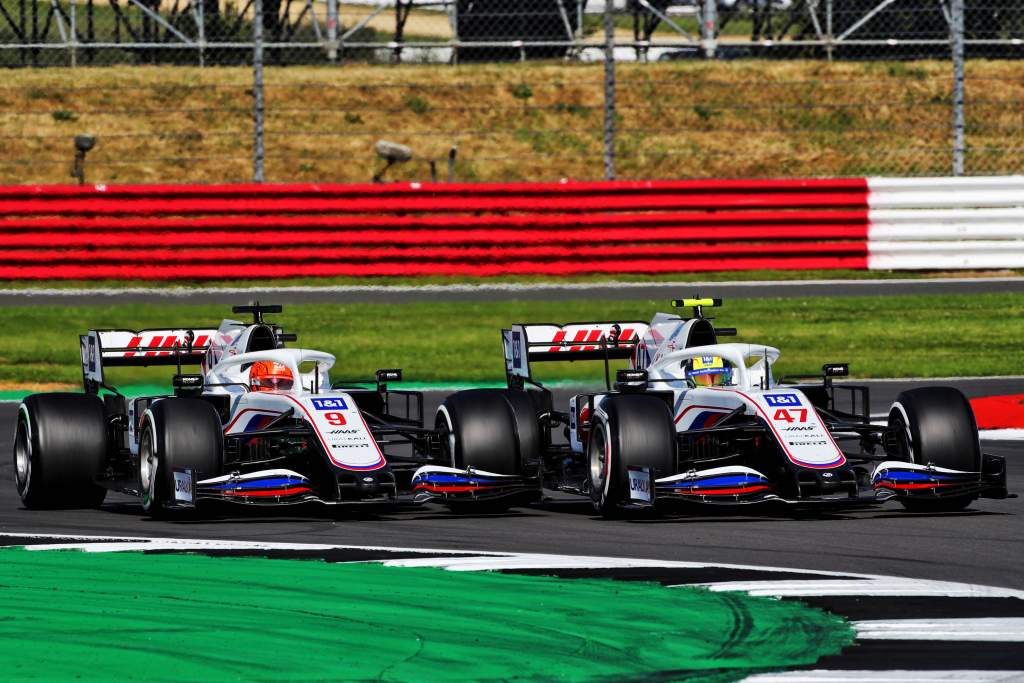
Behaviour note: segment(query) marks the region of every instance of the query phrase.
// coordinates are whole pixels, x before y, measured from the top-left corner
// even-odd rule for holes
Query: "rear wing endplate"
[[[640,321],[609,321],[605,322],[582,322],[563,325],[549,324],[517,324],[502,330],[507,375],[531,379],[530,362],[547,361],[610,360],[630,358],[639,342],[648,329],[648,324]]]
[[[83,378],[87,391],[90,385],[95,387],[104,384],[103,368],[119,366],[160,366],[197,365],[202,362],[204,355],[218,331],[214,329],[148,329],[139,331],[127,330],[91,330],[80,338]]]

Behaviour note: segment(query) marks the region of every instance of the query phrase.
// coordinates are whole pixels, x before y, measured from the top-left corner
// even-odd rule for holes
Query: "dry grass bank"
[[[943,63],[757,62],[628,64],[618,66],[618,175],[623,178],[658,177],[820,176],[876,174],[946,174],[950,167],[950,67]],[[436,66],[432,65],[267,68],[267,178],[273,181],[368,181],[377,165],[372,142],[381,137],[412,145],[419,161],[397,169],[392,178],[427,178],[426,158],[443,159],[450,145],[459,145],[458,178],[470,180],[593,178],[602,176],[603,105],[602,66],[557,64]],[[6,71],[0,86],[0,183],[67,182],[74,133],[92,132],[100,139],[89,159],[90,182],[212,182],[248,180],[251,167],[251,72],[248,68],[113,67]],[[979,61],[968,64],[968,172],[1020,172],[1024,140],[1024,63]]]

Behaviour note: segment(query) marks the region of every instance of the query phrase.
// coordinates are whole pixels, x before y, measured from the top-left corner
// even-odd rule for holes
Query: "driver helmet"
[[[684,362],[685,377],[696,387],[707,387],[720,386],[732,384],[733,367],[731,363],[719,356],[698,356]]]
[[[250,386],[253,391],[286,391],[292,389],[294,382],[293,372],[285,365],[275,361],[257,361],[251,367],[249,376]]]

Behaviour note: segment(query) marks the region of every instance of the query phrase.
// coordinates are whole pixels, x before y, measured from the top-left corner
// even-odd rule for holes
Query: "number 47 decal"
[[[775,410],[773,418],[774,421],[781,421],[790,423],[795,422],[803,423],[807,421],[807,408],[780,409]],[[794,413],[799,414],[799,419],[795,419],[792,414]]]

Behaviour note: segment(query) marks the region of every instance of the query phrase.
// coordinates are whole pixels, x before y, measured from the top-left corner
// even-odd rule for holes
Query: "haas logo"
[[[600,341],[607,331],[604,327],[588,329],[579,329],[575,333],[571,343],[587,342],[591,345],[571,346],[551,346],[548,352],[568,352],[591,351],[597,350],[602,347],[592,344]],[[553,344],[562,344],[566,342],[567,331],[563,329],[558,331],[551,340]],[[631,340],[635,333],[635,329],[627,328],[621,331],[618,341],[623,342]]]
[[[147,350],[143,352],[127,351],[123,353],[124,357],[133,357],[140,356],[147,357],[172,355],[176,344],[181,349],[186,349],[186,341],[183,334],[181,338],[174,334],[169,335],[154,335],[143,344],[144,338],[140,335],[134,335],[125,347],[129,349],[141,348]],[[209,335],[201,335],[192,343],[193,349],[206,346],[209,341]]]

